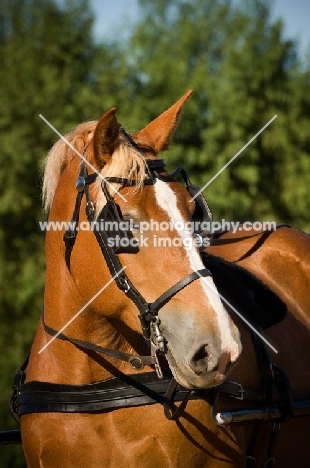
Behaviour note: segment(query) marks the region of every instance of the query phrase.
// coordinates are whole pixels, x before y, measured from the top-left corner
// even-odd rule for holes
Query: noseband
[[[157,351],[166,353],[166,344],[160,330],[160,321],[158,315],[160,309],[172,299],[177,293],[197,279],[211,275],[210,271],[205,268],[191,273],[176,283],[151,303],[147,302],[126,274],[118,256],[119,253],[135,253],[139,250],[135,246],[125,250],[112,248],[109,242],[110,233],[102,228],[102,223],[96,223],[94,205],[89,194],[89,187],[98,177],[97,173],[89,175],[84,161],[82,161],[79,175],[76,182],[77,194],[75,206],[71,222],[64,235],[65,251],[65,258],[67,266],[70,272],[70,259],[78,231],[78,222],[82,199],[85,194],[86,200],[86,213],[89,224],[94,227],[93,231],[111,275],[117,286],[135,305],[139,311],[139,319],[141,323],[143,336],[151,349],[151,356],[136,356],[104,348],[82,340],[74,340],[46,325],[43,315],[43,324],[46,332],[61,339],[67,340],[82,347],[103,353],[130,363],[133,368],[141,370],[147,364],[153,364],[160,379],[163,375],[157,357]],[[144,185],[154,185],[158,179],[166,182],[174,179],[176,175],[181,174],[189,192],[193,197],[200,189],[191,183],[184,169],[180,166],[170,175],[163,174],[165,164],[163,160],[145,159],[150,176],[144,181]],[[109,219],[120,223],[122,216],[120,208],[110,195],[106,186],[111,183],[118,183],[123,187],[136,185],[136,180],[114,177],[107,177],[102,180],[101,186],[107,201],[99,217],[102,221]],[[196,201],[196,210],[201,211],[200,217],[206,219],[211,219],[211,213],[204,197],[200,194]],[[143,154],[143,152],[126,132],[121,127],[121,134],[133,148]],[[118,233],[132,241],[133,237],[131,232],[118,230]]]

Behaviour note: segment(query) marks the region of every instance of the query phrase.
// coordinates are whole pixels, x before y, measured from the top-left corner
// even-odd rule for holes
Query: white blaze
[[[207,298],[216,315],[221,338],[221,346],[222,352],[229,351],[233,362],[238,357],[239,353],[238,345],[232,337],[230,323],[228,315],[224,308],[215,285],[211,277],[205,277],[198,280],[203,292]],[[180,211],[177,206],[177,198],[175,194],[168,184],[162,181],[157,180],[154,186],[157,203],[167,214],[170,222],[172,226],[187,225],[182,216]],[[181,237],[186,254],[192,270],[197,271],[205,268],[197,248],[189,242],[193,242],[193,235],[191,231],[184,228],[175,232]],[[185,248],[185,245],[192,245],[192,247]]]

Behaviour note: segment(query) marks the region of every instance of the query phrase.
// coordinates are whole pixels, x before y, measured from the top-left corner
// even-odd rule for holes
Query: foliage
[[[0,0],[0,56],[2,65],[0,73],[1,190],[0,197],[0,249],[2,261],[0,265],[1,321],[0,348],[0,428],[16,427],[6,411],[12,376],[30,347],[41,311],[44,285],[44,234],[39,231],[38,221],[42,219],[40,196],[40,171],[44,156],[53,142],[58,138],[38,115],[42,114],[63,135],[81,121],[96,118],[110,107],[117,106],[119,119],[130,132],[137,131],[177,100],[188,88],[195,91],[187,105],[166,159],[170,170],[181,164],[186,168],[192,180],[203,186],[277,113],[275,121],[240,154],[237,159],[208,186],[205,193],[217,220],[278,220],[306,230],[310,229],[310,210],[307,191],[310,181],[310,144],[309,129],[310,63],[298,59],[296,43],[283,38],[283,23],[271,21],[268,0],[190,0],[139,0],[140,11],[139,20],[126,42],[96,43],[92,35],[93,19],[88,0],[70,0],[60,3],[53,0]],[[3,452],[2,466],[23,467],[24,463],[20,450],[7,448]]]
[[[189,88],[194,89],[194,94],[186,107],[173,145],[168,156],[170,169],[181,163],[187,168],[191,177],[202,187],[276,114],[278,118],[206,189],[205,194],[217,219],[243,220],[266,219],[289,223],[301,229],[309,229],[310,210],[307,206],[306,186],[309,181],[309,138],[307,133],[309,97],[309,70],[302,70],[298,60],[296,44],[283,38],[283,26],[281,22],[271,22],[269,2],[260,0],[245,0],[238,3],[227,0],[195,0],[190,2],[177,0],[151,2],[140,0],[141,19],[131,39],[127,53],[132,85],[129,100],[134,103],[130,111],[131,121],[137,121],[137,126],[147,122],[168,106]],[[296,188],[296,180],[300,179],[302,173],[302,182]]]
[[[40,232],[38,222],[42,217],[40,195],[40,172],[44,156],[53,142],[58,138],[40,118],[40,113],[64,134],[73,128],[78,122],[91,118],[93,113],[98,117],[97,97],[94,91],[96,77],[94,73],[95,65],[89,68],[89,64],[105,56],[105,48],[95,46],[92,36],[92,19],[87,0],[69,1],[61,8],[52,0],[41,2],[33,0],[0,0],[0,39],[1,75],[0,79],[1,95],[0,108],[1,156],[0,177],[1,181],[0,218],[1,227],[0,242],[1,259],[0,274],[1,307],[0,312],[1,327],[0,346],[2,351],[0,357],[0,376],[1,386],[0,403],[1,411],[0,428],[16,426],[8,414],[7,405],[13,375],[29,350],[42,308],[44,280],[44,233]],[[24,462],[18,451],[9,448],[3,455],[8,457],[7,466],[22,467]]]

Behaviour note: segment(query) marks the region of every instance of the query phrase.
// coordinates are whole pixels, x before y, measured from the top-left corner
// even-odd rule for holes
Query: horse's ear
[[[110,160],[112,154],[118,141],[119,133],[119,124],[115,116],[116,108],[112,108],[103,115],[99,121],[95,129],[94,134],[93,140],[94,150],[94,156],[97,164],[101,167]]]
[[[177,102],[151,122],[143,129],[132,135],[133,138],[140,147],[151,147],[156,154],[168,148],[172,136],[175,130],[181,114],[182,107],[192,94],[193,90],[188,90]]]

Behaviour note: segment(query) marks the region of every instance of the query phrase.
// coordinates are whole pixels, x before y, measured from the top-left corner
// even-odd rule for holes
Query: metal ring
[[[134,356],[129,359],[129,362],[133,369],[140,370],[144,368],[144,364],[141,358],[137,356]]]
[[[76,188],[78,191],[79,192],[83,192],[85,187],[86,181],[85,183],[85,178],[83,177],[78,177],[76,181]]]
[[[194,233],[194,237],[200,239],[198,240],[199,244],[199,245],[196,246],[199,248],[203,246],[203,239],[202,235],[196,232]]]

